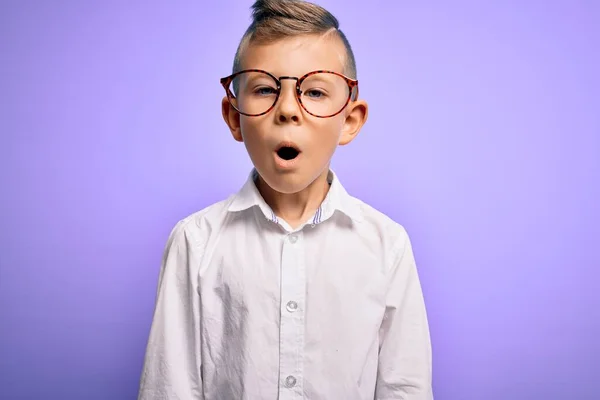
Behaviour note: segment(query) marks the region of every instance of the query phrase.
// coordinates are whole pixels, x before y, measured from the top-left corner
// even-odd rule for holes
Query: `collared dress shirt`
[[[276,215],[260,195],[255,184],[256,174],[254,169],[245,184],[237,194],[191,215],[177,223],[169,236],[160,271],[156,302],[139,389],[139,400],[246,400],[279,399],[370,400],[377,399],[432,400],[432,363],[430,337],[424,300],[409,237],[401,225],[347,193],[333,172],[329,171],[330,190],[318,210],[304,225],[294,229]]]

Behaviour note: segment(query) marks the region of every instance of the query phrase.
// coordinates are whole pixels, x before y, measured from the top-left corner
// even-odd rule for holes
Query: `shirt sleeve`
[[[197,271],[193,266],[199,264],[194,251],[198,242],[185,228],[184,220],[175,226],[170,235],[164,253],[159,276],[155,307],[140,382],[138,400],[188,399],[203,400],[201,372],[200,323],[200,303],[197,280]]]
[[[393,259],[393,264],[390,270],[389,287],[386,298],[386,309],[380,331],[380,338],[379,357],[375,400],[382,400],[400,399],[405,400],[432,400],[432,361],[430,336],[424,300],[411,245],[408,235],[404,230],[399,241],[400,247],[395,251],[396,255]]]

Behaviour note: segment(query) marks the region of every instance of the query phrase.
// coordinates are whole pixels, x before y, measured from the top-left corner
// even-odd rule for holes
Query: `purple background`
[[[434,352],[434,389],[438,400],[580,400],[600,398],[599,243],[600,233],[600,3],[592,0],[472,2],[371,1],[323,0],[323,4],[338,17],[356,52],[362,96],[370,102],[370,118],[356,142],[336,153],[334,168],[349,191],[403,223],[412,237],[428,307]],[[126,2],[4,1],[0,6],[0,343],[0,399],[135,399],[152,312],[161,254],[169,231],[177,220],[238,190],[251,166],[242,144],[234,143],[220,116],[221,89],[217,79],[229,73],[236,45],[249,21],[249,1]]]

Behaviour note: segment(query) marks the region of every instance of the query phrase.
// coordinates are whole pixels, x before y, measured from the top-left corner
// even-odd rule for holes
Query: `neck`
[[[326,169],[324,173],[314,180],[310,185],[300,192],[288,194],[278,192],[269,187],[263,179],[259,176],[257,184],[258,189],[267,204],[269,205],[276,215],[284,220],[294,229],[307,221],[316,211],[327,195],[329,188],[327,178],[329,169]]]

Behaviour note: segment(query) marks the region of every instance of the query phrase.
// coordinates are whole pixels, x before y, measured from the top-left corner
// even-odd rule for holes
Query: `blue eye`
[[[262,96],[266,96],[274,94],[276,94],[276,89],[269,87],[260,87],[255,90],[255,93]]]
[[[312,89],[304,92],[306,96],[317,99],[325,96],[325,94],[321,91],[316,89]]]

